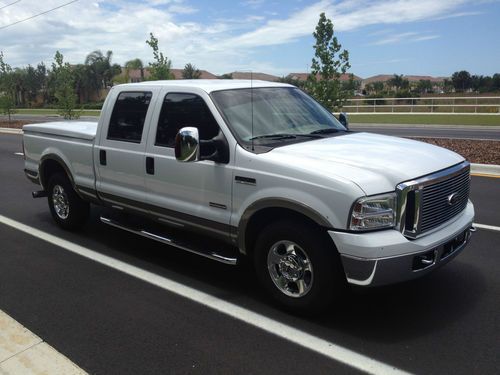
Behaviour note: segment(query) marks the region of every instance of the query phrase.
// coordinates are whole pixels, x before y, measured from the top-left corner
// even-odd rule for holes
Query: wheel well
[[[47,184],[51,176],[56,173],[61,173],[65,175],[69,178],[66,169],[58,161],[51,159],[46,159],[42,164],[40,170],[40,181],[45,190],[47,188]]]
[[[265,208],[258,211],[252,215],[246,227],[245,234],[245,250],[247,255],[251,257],[259,232],[272,222],[285,219],[292,220],[303,223],[308,226],[315,228],[322,228],[319,224],[307,216],[291,209],[278,207],[272,208]]]

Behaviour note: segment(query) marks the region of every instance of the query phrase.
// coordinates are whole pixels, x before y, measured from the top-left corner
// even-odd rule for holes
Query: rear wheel
[[[304,314],[316,314],[330,307],[345,291],[346,283],[345,277],[338,254],[332,242],[327,239],[323,231],[309,224],[296,221],[281,221],[271,224],[264,229],[259,236],[256,243],[254,257],[256,272],[261,283],[271,296],[283,307],[294,312]]]
[[[80,198],[73,188],[69,180],[64,174],[56,173],[50,177],[47,187],[49,208],[53,218],[62,228],[69,230],[73,230],[82,226],[88,218],[89,212],[89,203]]]

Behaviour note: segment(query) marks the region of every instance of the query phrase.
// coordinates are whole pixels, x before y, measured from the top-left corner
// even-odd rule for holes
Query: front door
[[[229,234],[229,227],[231,208],[231,185],[232,171],[231,164],[223,164],[212,161],[204,161],[184,163],[176,160],[174,151],[175,137],[180,128],[189,126],[198,128],[201,140],[208,140],[220,133],[220,128],[202,96],[198,94],[187,92],[165,92],[159,97],[157,107],[162,107],[156,124],[152,124],[146,152],[146,157],[152,166],[146,175],[147,196],[150,207],[151,213],[165,223],[186,227],[226,238]]]

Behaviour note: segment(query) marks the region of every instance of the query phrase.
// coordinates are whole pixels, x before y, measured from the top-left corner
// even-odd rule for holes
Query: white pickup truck
[[[34,197],[47,196],[52,217],[63,228],[74,229],[84,224],[89,212],[89,203],[103,206],[101,222],[228,264],[235,264],[245,256],[254,263],[256,276],[264,287],[281,305],[298,312],[320,311],[331,305],[348,284],[374,286],[404,281],[424,275],[455,257],[468,243],[473,228],[474,208],[469,199],[470,165],[460,155],[439,147],[407,139],[350,131],[328,111],[303,92],[291,85],[259,81],[231,80],[181,80],[119,85],[112,88],[104,104],[99,122],[57,122],[24,126],[25,174],[44,189],[33,192]]]

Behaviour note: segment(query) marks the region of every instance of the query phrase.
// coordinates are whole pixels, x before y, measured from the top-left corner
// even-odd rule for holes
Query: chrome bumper
[[[467,245],[473,232],[474,208],[470,200],[466,208],[460,215],[441,226],[431,233],[414,240],[405,237],[398,230],[386,230],[367,233],[352,233],[333,231],[328,232],[340,254],[347,280],[350,283],[363,286],[372,286],[396,283],[420,277],[445,264],[461,252]]]
[[[447,263],[460,253],[468,244],[471,237],[471,233],[476,230],[472,227],[466,228],[466,230],[447,242],[431,249],[415,253],[377,259],[365,259],[342,255],[341,256],[342,261],[348,282],[356,285],[367,286],[376,286],[392,284],[418,278]]]

